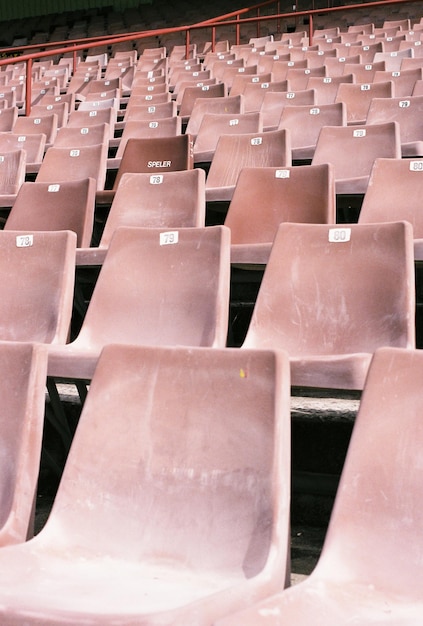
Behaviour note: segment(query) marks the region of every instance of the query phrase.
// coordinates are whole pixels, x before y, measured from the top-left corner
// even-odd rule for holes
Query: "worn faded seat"
[[[229,230],[222,226],[213,227],[173,229],[120,227],[114,232],[80,331],[76,339],[62,348],[51,349],[49,355],[49,375],[61,378],[90,379],[102,348],[108,343],[122,343],[144,345],[181,345],[223,347],[226,342],[228,320],[230,252]]]
[[[346,227],[326,225],[282,223],[279,227],[265,271],[243,347],[254,348],[281,347],[290,354],[292,386],[363,390],[371,358],[377,348],[384,346],[415,348],[415,297],[413,231],[408,221],[371,224],[351,224]]]
[[[104,261],[112,237],[117,228],[122,227],[174,228],[199,227],[205,226],[205,173],[203,169],[198,168],[158,174],[138,173],[127,173],[123,174],[110,207],[98,247],[89,247],[89,242],[84,248],[77,251],[77,265],[101,265]]]
[[[39,344],[10,341],[0,341],[0,383],[2,403],[2,410],[0,414],[1,453],[0,459],[0,547],[24,542],[33,536],[33,519],[41,454],[45,401],[45,389],[47,370],[47,349]]]
[[[346,626],[350,624],[383,624],[387,626],[420,626],[423,612],[420,578],[421,565],[420,554],[421,536],[419,530],[423,521],[423,513],[420,487],[423,478],[421,464],[422,430],[420,409],[422,400],[421,381],[423,373],[423,352],[382,346],[377,350],[370,366],[322,552],[316,568],[306,580],[288,590],[283,590],[252,608],[216,622],[219,626],[310,626]]]
[[[362,203],[358,219],[359,223],[373,223],[400,220],[407,220],[413,226],[414,250],[415,260],[423,261],[423,215],[421,209],[421,193],[423,182],[423,159],[386,159],[380,158],[375,160],[370,176],[368,187]]]
[[[362,194],[366,192],[368,181],[373,164],[376,158],[401,158],[401,151],[400,128],[398,122],[385,122],[387,123],[359,126],[349,126],[323,127],[318,138],[312,164],[333,163],[337,194]]]
[[[135,623],[210,624],[223,616],[276,592],[285,585],[289,572],[290,427],[289,362],[284,352],[211,348],[153,347],[110,345],[102,351],[82,413],[51,514],[44,529],[29,543],[0,550],[0,622],[5,626],[24,620],[27,625],[44,623],[93,624],[104,626]]]
[[[92,236],[94,216],[96,181],[91,178],[58,183],[24,182],[20,188],[4,226],[4,230],[13,230],[31,233],[35,231],[54,231],[67,230],[75,232],[77,236],[77,247],[90,246]]]
[[[236,135],[222,135],[219,139],[206,181],[206,201],[231,201],[239,174],[244,167],[281,167],[290,166],[292,161],[290,135],[288,130],[282,130]]]
[[[300,167],[272,168],[267,167],[245,168],[241,170],[225,220],[225,225],[231,229],[231,263],[246,265],[266,264],[280,223],[284,222],[327,223],[336,223],[335,183],[331,164],[323,164],[318,166],[305,165]]]

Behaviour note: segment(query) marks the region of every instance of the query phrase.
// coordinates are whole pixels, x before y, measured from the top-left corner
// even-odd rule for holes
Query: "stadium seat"
[[[353,74],[344,74],[342,75],[333,77],[329,76],[323,77],[310,77],[307,83],[307,90],[315,90],[315,105],[331,104],[335,103],[335,100],[339,83],[343,82],[348,83],[354,83],[354,78]]]
[[[239,175],[243,167],[286,167],[291,165],[291,145],[289,131],[284,129],[253,134],[231,135],[222,135],[219,139],[206,181],[206,201],[231,201]]]
[[[213,158],[219,138],[223,135],[232,134],[262,133],[263,129],[262,121],[260,112],[253,112],[236,115],[229,113],[208,113],[204,114],[194,144],[193,152],[194,156],[194,163],[210,163]]]
[[[229,230],[221,225],[214,227],[173,229],[120,227],[114,232],[80,331],[76,339],[62,348],[57,347],[49,352],[49,375],[57,378],[90,379],[103,346],[110,343],[122,343],[142,345],[181,345],[219,347],[225,346],[228,327],[230,252]]]
[[[386,122],[386,123],[361,126],[351,126],[323,127],[318,138],[312,164],[333,163],[337,194],[365,194],[371,169],[376,158],[401,158],[400,128],[398,122]]]
[[[346,626],[350,623],[418,626],[421,622],[423,606],[420,590],[420,528],[423,518],[420,488],[422,478],[421,453],[421,379],[423,372],[423,355],[421,351],[382,347],[377,350],[372,361],[361,401],[323,548],[317,567],[307,579],[288,590],[283,590],[252,608],[216,622],[220,626],[282,626],[294,624],[298,626]]]
[[[375,98],[382,98],[389,99],[394,97],[394,86],[392,81],[368,83],[339,83],[335,102],[344,102],[347,109],[347,123],[350,125],[359,125],[366,124],[367,116],[371,101]]]
[[[201,98],[196,98],[184,132],[191,135],[194,142],[199,130],[204,114],[208,113],[215,114],[217,113],[238,115],[244,113],[244,98],[243,94],[238,96],[229,97]]]
[[[373,223],[389,221],[405,220],[411,223],[413,227],[414,247],[415,260],[423,261],[423,226],[420,194],[423,183],[423,160],[405,159],[379,159],[375,160],[370,176],[368,187],[362,203],[358,219],[359,223]]]
[[[393,81],[395,97],[408,97],[413,95],[413,91],[416,81],[423,79],[423,67],[421,68],[417,68],[401,71],[376,71],[373,80],[375,82],[383,82],[388,80]]]
[[[15,135],[26,136],[35,134],[38,135],[45,134],[45,139],[42,152],[35,161],[28,155],[28,148],[24,148],[27,150],[27,159],[28,163],[33,162],[41,161],[44,153],[44,148],[54,143],[57,133],[57,114],[53,113],[54,114],[45,115],[38,117],[33,117],[19,116],[13,126],[12,131]]]
[[[7,132],[11,131],[18,117],[18,107],[9,107],[4,109],[0,109],[0,132]]]
[[[0,207],[11,207],[21,186],[25,180],[26,170],[26,151],[20,148],[19,150],[0,152]]]
[[[265,271],[243,347],[252,349],[281,347],[290,354],[292,386],[309,387],[362,390],[371,358],[377,348],[384,346],[415,348],[415,298],[413,232],[408,221],[376,224],[351,224],[346,227],[314,224],[282,223],[279,227]]]
[[[88,146],[104,144],[108,150],[110,138],[110,128],[108,122],[95,125],[91,125],[83,127],[69,126],[63,127],[58,130],[56,138],[53,145],[57,147],[78,148],[84,146]]]
[[[287,355],[268,351],[171,347],[167,348],[113,345],[104,347],[96,369],[50,517],[40,534],[29,543],[0,550],[0,621],[5,625],[24,619],[27,625],[51,621],[99,624],[159,623],[210,624],[220,617],[262,599],[285,585],[289,555],[290,435],[289,365]],[[93,455],[93,447],[102,453]]]
[[[77,250],[77,265],[87,266],[92,265],[101,265],[104,261],[113,234],[118,227],[180,228],[205,226],[205,171],[199,168],[195,169],[169,172],[161,174],[131,173],[123,174],[110,207],[98,247]]]
[[[143,139],[148,139],[174,137],[181,135],[182,130],[181,123],[181,118],[176,116],[166,118],[146,120],[130,120],[126,121],[116,154],[116,159],[121,159],[123,155],[128,139],[132,138]]]
[[[342,102],[337,103],[315,106],[288,106],[283,109],[279,124],[279,129],[285,128],[289,129],[291,138],[292,160],[312,160],[319,135],[323,126],[347,126],[347,112],[346,105]]]
[[[399,126],[400,131],[401,151],[403,157],[410,157],[423,156],[423,95],[404,98],[398,98],[384,99],[376,98],[371,102],[368,114],[368,125],[378,124],[382,124],[388,121],[395,121]]]
[[[272,167],[245,168],[241,170],[225,220],[225,225],[231,230],[231,260],[233,264],[252,265],[266,264],[280,223],[285,222],[325,223],[330,224],[336,221],[335,185],[331,165],[323,164],[318,166],[287,167],[283,169]]]
[[[62,183],[60,182],[79,180],[83,178],[94,178],[96,181],[97,191],[103,190],[106,178],[107,156],[107,145],[103,142],[102,144],[82,146],[78,148],[58,147],[53,146],[48,149],[41,164],[35,182]]]
[[[24,182],[20,188],[4,226],[4,230],[22,231],[31,233],[35,231],[54,231],[67,230],[75,232],[77,236],[77,248],[90,246],[93,229],[95,201],[96,181],[90,178],[73,181],[68,181],[55,184],[36,182]]]
[[[24,150],[26,155],[26,162],[25,171],[26,173],[39,171],[38,170],[43,159],[46,145],[46,135],[42,133],[36,134],[17,134],[13,131],[0,133],[0,153],[13,152]]]
[[[2,454],[0,456],[0,547],[24,542],[33,536],[34,528],[34,513],[41,453],[45,400],[45,389],[47,370],[47,351],[43,346],[30,343],[10,341],[0,341],[0,368],[1,372],[0,383],[2,403],[0,422],[0,430]]]
[[[0,292],[0,341],[11,341],[34,342],[54,344],[67,342],[72,309],[75,267],[76,243],[76,234],[68,231],[40,232],[42,231],[0,231],[0,265],[1,269]]]
[[[179,114],[183,122],[187,123],[191,115],[196,102],[199,99],[208,99],[223,98],[227,92],[227,86],[223,83],[218,83],[213,85],[193,86],[185,88],[179,107]]]
[[[276,130],[279,124],[283,109],[287,106],[315,105],[316,101],[316,93],[314,89],[305,89],[300,91],[276,92],[267,92],[264,96],[260,110],[262,114],[263,126],[266,131],[271,130]]]

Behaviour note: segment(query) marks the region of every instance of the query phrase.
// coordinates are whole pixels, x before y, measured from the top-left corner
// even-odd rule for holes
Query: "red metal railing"
[[[220,28],[232,25],[235,27],[235,44],[239,44],[241,37],[241,27],[246,24],[257,23],[257,37],[260,37],[260,26],[263,22],[276,21],[276,32],[280,32],[280,25],[283,20],[302,17],[308,18],[308,24],[309,46],[313,43],[313,18],[316,14],[321,15],[364,8],[409,4],[421,0],[377,0],[360,4],[314,9],[308,9],[300,11],[280,13],[280,0],[267,0],[265,2],[191,25],[119,34],[111,36],[103,36],[49,43],[28,45],[26,46],[0,49],[0,54],[9,54],[24,53],[19,56],[7,57],[0,60],[0,67],[16,63],[26,62],[26,77],[25,114],[29,115],[31,108],[32,68],[33,61],[40,59],[73,52],[73,70],[77,68],[77,52],[94,48],[100,45],[107,46],[123,42],[136,41],[151,37],[180,32],[185,32],[186,59],[188,58],[191,32],[196,30],[211,29],[211,42],[213,51],[216,43],[216,31]],[[275,6],[275,13],[263,15],[259,14],[263,8]],[[240,18],[252,11],[256,12],[255,16]],[[46,50],[39,51],[40,47]]]

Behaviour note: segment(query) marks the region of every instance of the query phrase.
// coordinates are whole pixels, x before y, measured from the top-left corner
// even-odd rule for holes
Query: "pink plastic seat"
[[[167,118],[146,120],[130,120],[126,121],[116,154],[117,159],[122,158],[127,142],[129,138],[145,139],[149,138],[170,137],[175,137],[181,134],[181,119],[177,116]]]
[[[222,135],[235,134],[261,133],[263,129],[261,114],[258,112],[235,115],[228,113],[206,113],[203,117],[194,144],[193,152],[194,154],[194,163],[211,162],[215,152],[218,141]]]
[[[47,370],[47,351],[43,346],[29,343],[20,343],[12,341],[0,341],[0,366],[1,374],[0,381],[2,404],[0,420],[1,445],[0,466],[0,547],[27,541],[33,534],[33,518],[41,453],[45,399],[45,389]]]
[[[311,89],[315,91],[315,101],[316,105],[331,104],[335,103],[335,100],[339,83],[343,82],[350,83],[354,83],[354,78],[353,74],[345,74],[338,76],[315,77],[315,76],[310,77],[307,83],[307,90]]]
[[[308,105],[313,106],[316,101],[316,93],[314,89],[306,89],[301,91],[277,92],[267,92],[264,96],[260,110],[262,114],[263,126],[265,130],[277,130],[283,110],[287,106],[297,106]]]
[[[13,127],[13,133],[18,135],[43,134],[46,136],[45,144],[50,144],[54,142],[57,134],[57,114],[53,113],[48,115],[44,115],[39,117],[31,117],[19,116],[16,121]]]
[[[261,285],[243,347],[254,348],[280,347],[290,354],[292,386],[346,389],[362,389],[373,353],[381,346],[401,347],[410,349],[415,347],[415,299],[413,233],[411,225],[407,221],[375,224],[351,224],[346,227],[311,224],[282,223],[279,227]]]
[[[225,347],[228,325],[230,252],[229,230],[222,226],[202,228],[165,229],[151,228],[118,228],[114,233],[80,331],[76,339],[62,348],[52,349],[49,358],[49,372],[50,376],[80,379],[91,378],[102,347],[110,343],[122,343],[142,345],[181,345]]]
[[[389,120],[398,123],[400,131],[401,153],[403,157],[410,157],[423,156],[423,95],[403,98],[397,98],[385,99],[375,98],[371,103],[368,113],[368,125],[384,123]]]
[[[24,182],[20,188],[3,229],[27,232],[40,231],[53,231],[68,230],[77,233],[77,247],[85,247],[90,245],[93,228],[94,216],[96,183],[94,179],[88,178],[75,181],[68,181],[54,184],[38,182]]]
[[[327,126],[347,126],[347,110],[344,103],[340,102],[338,103],[314,106],[288,106],[283,109],[279,124],[279,128],[290,129],[292,156],[293,160],[311,160],[313,157],[318,138],[322,127]]]
[[[97,190],[103,190],[106,177],[107,153],[107,145],[103,142],[102,144],[82,146],[78,148],[58,147],[53,146],[48,149],[41,164],[36,178],[36,182],[60,183],[65,181],[76,180],[87,177],[96,179]]]
[[[109,124],[105,123],[95,125],[90,125],[83,127],[66,126],[58,130],[56,138],[54,142],[54,147],[65,147],[78,149],[79,147],[93,145],[104,144],[108,150],[110,135],[110,129]]]
[[[298,626],[346,626],[350,624],[382,624],[386,626],[420,626],[423,608],[421,591],[420,528],[423,521],[422,501],[420,494],[422,477],[421,455],[422,435],[420,414],[423,355],[420,350],[407,350],[387,347],[378,349],[372,361],[355,424],[322,553],[317,566],[309,578],[289,590],[282,591],[252,608],[216,622],[220,626],[286,626],[294,624]]]
[[[194,142],[197,135],[203,118],[206,113],[216,114],[217,113],[227,114],[231,113],[236,115],[244,113],[244,96],[240,95],[239,96],[227,97],[205,98],[197,98],[195,102],[188,120],[185,132],[191,135]]]
[[[12,206],[18,192],[25,179],[26,169],[26,152],[22,149],[7,151],[0,153],[0,206],[4,207],[8,207]]]
[[[43,232],[39,231],[8,231],[0,231],[0,265],[1,269],[0,292],[0,339],[6,341],[38,342],[52,344],[65,343],[68,338],[72,309],[75,272],[76,234],[68,231]]]
[[[328,163],[317,166],[309,166],[278,168],[245,168],[241,170],[225,220],[225,224],[231,231],[231,260],[233,264],[267,264],[276,233],[281,222],[336,223],[335,187],[332,168]]]
[[[393,81],[385,81],[387,82],[367,83],[359,83],[353,84],[343,83],[339,84],[335,102],[344,102],[347,109],[347,123],[353,125],[365,124],[367,119],[368,110],[372,100],[375,98],[382,98],[389,99],[395,96]]]
[[[82,249],[77,251],[77,265],[101,265],[104,261],[112,236],[118,227],[178,228],[197,227],[205,227],[205,170],[197,169],[168,172],[162,174],[132,173],[125,173],[122,177],[113,199],[104,227],[98,247]]]
[[[414,248],[414,255],[416,260],[423,260],[423,215],[421,209],[421,191],[423,183],[423,160],[405,159],[376,159],[370,174],[369,184],[361,206],[358,223],[373,223],[400,220],[405,220],[411,223],[413,228]]]
[[[400,128],[398,122],[386,122],[388,123],[360,126],[338,127],[323,127],[318,138],[312,164],[333,163],[337,194],[362,194],[366,192],[368,181],[373,164],[376,158],[401,158]]]
[[[219,139],[206,181],[206,201],[231,201],[239,174],[244,167],[285,167],[291,165],[291,148],[289,131],[284,129],[260,133],[236,135],[222,135]]]
[[[46,135],[42,133],[36,134],[21,134],[13,132],[4,132],[0,134],[0,153],[13,152],[23,150],[25,151],[26,159],[25,171],[37,171],[42,161],[44,155],[46,143]]]
[[[6,626],[24,621],[28,624],[97,624],[103,626],[150,623],[209,624],[228,613],[243,608],[283,587],[288,573],[290,444],[289,363],[284,353],[230,349],[166,348],[115,345],[105,347],[99,360],[50,517],[40,534],[28,543],[0,550],[0,622]],[[93,447],[102,451],[101,455],[93,454]]]

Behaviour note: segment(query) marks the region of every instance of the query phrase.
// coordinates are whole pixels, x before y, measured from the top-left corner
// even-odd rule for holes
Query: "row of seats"
[[[2,482],[9,483],[3,492],[0,561],[0,612],[2,624],[80,623],[253,624],[348,624],[352,616],[366,624],[378,619],[385,624],[420,624],[422,613],[420,586],[419,530],[421,521],[419,413],[423,359],[420,351],[387,347],[378,349],[372,359],[323,553],[312,576],[289,590],[290,406],[289,353],[272,349],[221,349],[108,345],[101,352],[54,506],[45,528],[32,541],[24,542],[27,523],[31,516],[43,418],[43,394],[48,354],[40,344],[0,343],[2,399],[9,419],[2,421]],[[400,436],[397,416],[402,415]]]
[[[296,623],[347,624],[351,616],[367,623],[376,616],[383,623],[418,624],[423,614],[418,586],[419,554],[415,542],[419,519],[418,397],[421,354],[415,350],[415,256],[418,244],[411,206],[406,216],[395,212],[408,178],[417,188],[422,174],[421,160],[401,158],[398,122],[386,123],[396,136],[395,153],[374,157],[367,175],[372,182],[359,188],[365,194],[358,224],[336,225],[336,195],[343,192],[335,163],[329,159],[293,166],[287,128],[221,135],[208,169],[193,167],[195,154],[190,133],[175,134],[184,146],[180,171],[143,171],[135,165],[150,139],[128,138],[112,189],[105,189],[109,140],[92,145],[56,146],[53,141],[37,170],[36,182],[22,182],[0,238],[4,337],[0,337],[0,364],[4,364],[3,391],[11,410],[22,418],[14,425],[22,435],[7,425],[8,453],[2,455],[6,493],[0,551],[0,620],[2,624],[93,623],[253,624],[287,619]],[[291,490],[290,395],[292,386],[365,390],[324,551],[314,575],[303,584],[289,591],[289,507]],[[64,415],[51,418],[67,449],[72,442],[64,474],[47,525],[31,542],[31,516],[41,447],[46,379],[52,403],[53,381],[74,379],[90,385],[74,437]],[[246,338],[239,350],[227,347],[231,265],[265,267]],[[101,269],[77,337],[68,341],[76,294],[75,265],[98,265]],[[213,170],[220,143],[234,141],[221,167],[239,168],[233,178],[223,171],[225,195],[213,193]],[[356,141],[362,140],[366,148],[360,158],[350,149],[350,160],[361,159],[378,140],[371,125],[338,126]],[[224,200],[230,204],[223,225],[205,226],[207,202]],[[372,212],[372,202],[381,211],[378,182],[388,178],[394,190],[386,201],[391,203],[392,213],[378,217]],[[98,247],[92,246],[96,203],[111,202]],[[398,413],[405,414],[406,435],[398,437]],[[401,187],[393,172],[403,172]],[[121,104],[106,108],[115,111],[117,120]],[[162,137],[168,156],[170,138]],[[128,111],[134,86],[125,103]],[[110,125],[102,129],[109,139]]]

